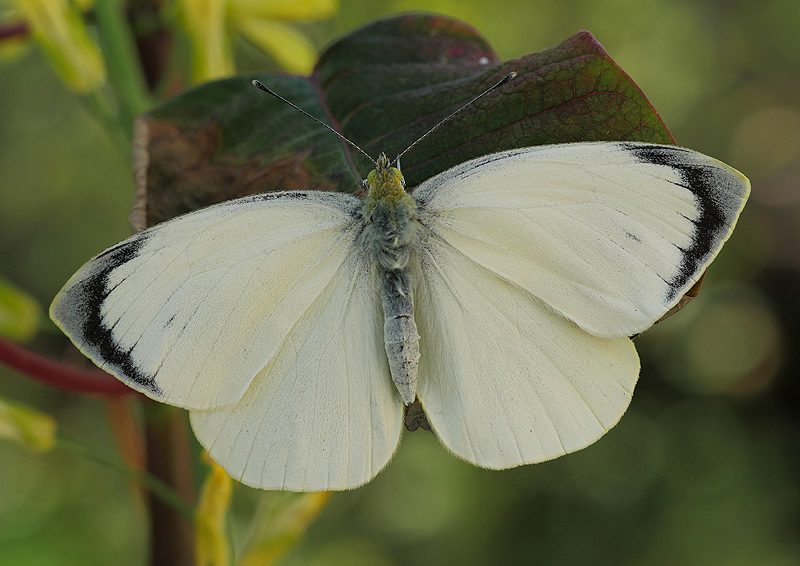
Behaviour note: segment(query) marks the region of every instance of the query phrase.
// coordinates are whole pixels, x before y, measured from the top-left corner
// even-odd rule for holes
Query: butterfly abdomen
[[[417,368],[419,357],[419,337],[414,318],[412,286],[409,264],[412,250],[417,238],[414,216],[415,208],[413,201],[409,198],[392,201],[380,200],[371,202],[364,208],[367,226],[363,233],[364,243],[374,259],[378,270],[384,316],[384,342],[392,378],[403,401],[407,405],[414,401],[416,394]]]

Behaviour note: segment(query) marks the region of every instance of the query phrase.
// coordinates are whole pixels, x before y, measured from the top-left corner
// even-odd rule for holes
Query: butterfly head
[[[398,167],[393,167],[385,154],[381,153],[376,162],[376,168],[369,173],[365,182],[365,186],[369,191],[369,198],[377,200],[390,200],[399,199],[406,195],[405,190],[405,182],[402,173]]]

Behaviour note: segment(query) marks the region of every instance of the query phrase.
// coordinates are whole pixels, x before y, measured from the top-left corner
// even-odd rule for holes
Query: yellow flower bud
[[[241,558],[238,563],[239,566],[262,566],[274,564],[276,560],[299,541],[305,533],[308,527],[317,517],[327,504],[331,496],[331,492],[298,493],[271,492],[265,493],[254,521],[255,527]]]
[[[191,45],[192,63],[192,77],[194,82],[202,82],[232,75],[235,69],[230,46],[226,31],[226,0],[180,0],[179,3],[183,19],[183,23]]]
[[[32,339],[37,333],[42,312],[39,305],[33,298],[4,279],[0,276],[0,336],[4,336],[16,341],[26,342]]]
[[[271,56],[278,64],[289,72],[300,75],[310,74],[316,61],[316,49],[304,35],[295,29],[282,23],[258,20],[239,21],[238,29],[241,34],[264,52]]]
[[[210,470],[202,487],[195,517],[196,547],[196,565],[201,566],[228,566],[231,552],[226,532],[225,524],[227,512],[230,504],[232,492],[232,480],[228,475],[225,470],[204,454],[204,458],[210,465]]]
[[[55,421],[51,416],[39,411],[18,403],[0,399],[0,437],[17,442],[28,448],[38,451],[49,451],[55,444],[55,437],[56,425]]]
[[[230,0],[229,9],[233,19],[238,20],[262,19],[292,21],[313,21],[325,19],[331,17],[338,8],[338,0]]]
[[[17,7],[31,27],[32,35],[44,52],[53,67],[69,88],[79,93],[87,93],[97,90],[105,83],[106,75],[103,59],[100,50],[89,35],[79,12],[66,0],[16,0]]]

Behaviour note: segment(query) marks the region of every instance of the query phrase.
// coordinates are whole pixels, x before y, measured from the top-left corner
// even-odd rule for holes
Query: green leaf
[[[42,314],[39,304],[29,295],[0,276],[0,335],[22,343],[30,340],[36,335]]]
[[[473,157],[510,148],[560,142],[602,140],[635,140],[668,143],[674,141],[658,114],[631,78],[616,64],[589,32],[580,32],[552,49],[501,63],[487,42],[469,25],[443,16],[405,15],[373,23],[335,42],[322,54],[311,77],[260,74],[208,83],[183,94],[140,118],[137,129],[135,165],[139,195],[133,221],[140,227],[219,201],[264,191],[309,188],[357,192],[360,180],[370,170],[370,163],[326,130],[284,104],[255,90],[248,82],[256,77],[301,107],[330,123],[373,156],[382,151],[393,157],[442,118],[513,69],[519,76],[441,128],[403,157],[403,173],[411,188],[437,173]]]

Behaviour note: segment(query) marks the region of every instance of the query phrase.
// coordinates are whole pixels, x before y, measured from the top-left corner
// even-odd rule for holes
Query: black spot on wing
[[[635,234],[632,233],[626,230],[624,233],[627,238],[637,243],[641,243],[641,238]]]
[[[155,395],[164,394],[154,380],[154,376],[146,375],[135,363],[129,351],[122,349],[113,339],[111,328],[103,321],[101,306],[112,290],[109,286],[109,276],[113,270],[136,257],[147,239],[145,234],[121,243],[105,251],[93,260],[92,271],[90,275],[70,288],[65,302],[72,310],[58,315],[65,323],[66,327],[79,332],[85,345],[95,356],[104,360],[108,366],[129,380]]]
[[[667,301],[672,301],[694,276],[706,263],[708,258],[720,245],[735,217],[741,197],[740,190],[736,186],[739,182],[726,170],[709,164],[700,160],[695,152],[679,147],[630,143],[619,145],[642,162],[669,167],[680,174],[681,180],[678,184],[693,194],[698,211],[698,217],[693,221],[695,228],[690,245],[685,248],[676,246],[681,251],[682,259],[674,276],[668,282]]]

